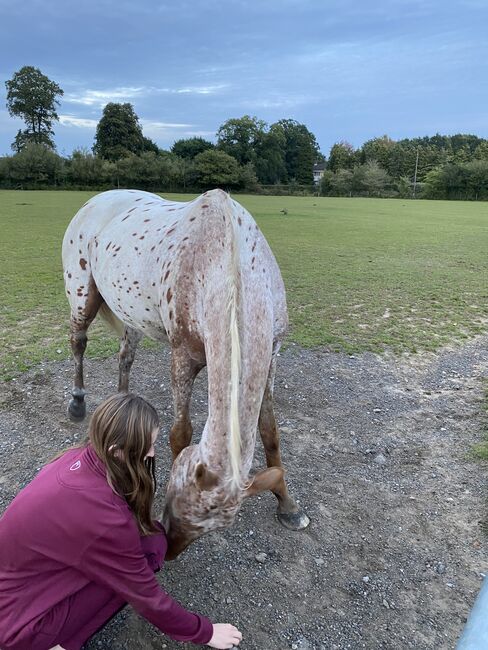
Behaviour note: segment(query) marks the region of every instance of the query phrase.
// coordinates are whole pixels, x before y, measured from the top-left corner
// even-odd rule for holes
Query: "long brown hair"
[[[88,433],[88,438],[96,453],[106,466],[107,480],[112,489],[125,498],[134,515],[141,533],[145,535],[158,531],[152,520],[151,514],[155,489],[155,469],[154,458],[146,457],[152,445],[152,435],[155,429],[159,428],[159,420],[155,408],[141,397],[131,393],[118,393],[108,398],[97,407],[91,418]]]

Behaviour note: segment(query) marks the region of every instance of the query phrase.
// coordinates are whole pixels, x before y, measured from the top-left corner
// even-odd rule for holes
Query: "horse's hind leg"
[[[119,379],[118,392],[128,392],[130,372],[135,356],[138,344],[144,335],[140,332],[130,327],[125,327],[123,336],[121,337],[121,341],[119,355]]]
[[[189,413],[189,409],[193,384],[198,373],[206,364],[195,361],[182,346],[172,349],[171,372],[174,412],[174,422],[170,434],[170,444],[174,461],[181,451],[190,444],[193,431]]]
[[[281,459],[279,439],[279,434],[273,408],[273,398],[274,380],[276,368],[276,355],[273,354],[259,417],[259,429],[265,452],[268,467],[283,467]],[[278,506],[277,515],[280,522],[285,526],[294,530],[302,529],[308,526],[310,520],[305,513],[301,511],[295,501],[290,495],[283,476],[272,490],[278,500]]]
[[[68,408],[68,413],[71,419],[79,421],[85,417],[86,411],[83,372],[83,358],[87,343],[87,330],[94,319],[103,300],[93,279],[90,274],[87,290],[83,285],[76,290],[76,300],[71,301],[72,309],[70,324],[70,340],[72,352],[75,363],[75,371],[74,386],[72,390],[72,396]]]

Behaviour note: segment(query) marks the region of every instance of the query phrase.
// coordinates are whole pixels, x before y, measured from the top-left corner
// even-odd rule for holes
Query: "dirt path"
[[[293,533],[284,529],[274,520],[275,498],[268,494],[246,503],[234,528],[202,539],[163,571],[161,578],[168,591],[188,606],[219,621],[234,622],[244,632],[243,650],[283,650],[453,648],[488,567],[488,544],[482,529],[485,518],[484,467],[468,456],[471,445],[480,439],[483,426],[483,378],[488,376],[488,338],[480,338],[461,348],[399,360],[366,355],[354,357],[303,350],[293,346],[281,354],[276,385],[276,413],[282,429],[283,453],[291,489],[313,521],[307,532]],[[72,372],[70,362],[50,363],[0,389],[0,511],[55,451],[82,438],[86,426],[69,423],[65,411]],[[166,639],[132,612],[126,610],[89,644],[88,649],[191,648]],[[167,433],[172,413],[167,350],[140,352],[133,369],[132,387],[158,406]],[[116,388],[116,361],[112,360],[87,362],[88,405],[90,410]],[[203,427],[206,410],[206,384],[204,372],[197,382],[192,407],[196,432]],[[160,443],[162,477],[168,474],[167,436]],[[256,466],[265,465],[259,444]]]

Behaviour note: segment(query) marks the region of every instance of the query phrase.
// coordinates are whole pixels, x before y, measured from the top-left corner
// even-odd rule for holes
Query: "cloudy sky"
[[[92,147],[95,128],[106,102],[132,102],[145,134],[166,149],[177,139],[197,135],[213,140],[217,129],[227,119],[249,114],[271,123],[286,117],[302,122],[314,133],[325,155],[334,142],[345,139],[357,147],[370,138],[386,134],[395,139],[435,134],[471,133],[488,138],[488,0],[132,0],[22,0],[0,0],[0,154],[10,153],[10,145],[22,123],[10,117],[5,107],[5,81],[24,65],[34,65],[62,87],[65,93],[59,108],[60,123],[55,126],[55,139],[59,153],[69,154],[76,147]]]

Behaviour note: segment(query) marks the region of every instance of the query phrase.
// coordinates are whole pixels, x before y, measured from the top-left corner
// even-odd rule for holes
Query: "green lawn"
[[[266,236],[280,264],[287,289],[291,325],[290,339],[304,345],[351,352],[392,350],[396,352],[433,350],[451,341],[469,337],[488,329],[488,203],[322,198],[238,196],[238,200],[253,214]],[[40,192],[0,191],[0,376],[5,379],[42,360],[69,356],[68,335],[68,310],[63,288],[60,249],[64,230],[75,212],[93,194],[88,192]],[[101,323],[93,327],[88,350],[92,356],[116,352],[117,342]],[[188,200],[190,196],[172,195],[175,199]]]

